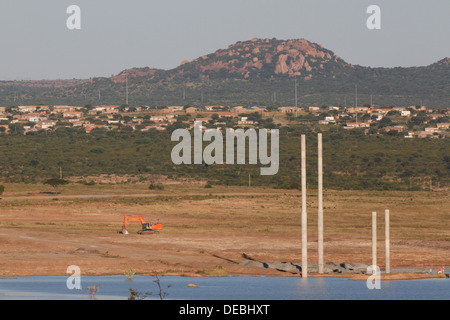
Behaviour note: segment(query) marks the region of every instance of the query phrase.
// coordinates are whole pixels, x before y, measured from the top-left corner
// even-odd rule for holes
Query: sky
[[[446,0],[276,0],[166,0],[162,1],[144,0],[119,1],[115,0],[0,0],[0,80],[83,79],[115,75],[128,68],[143,67],[170,69],[177,67],[183,60],[191,60],[227,47],[232,44],[254,38],[305,39],[320,44],[351,64],[374,67],[396,67],[425,66],[450,56],[450,1]],[[77,5],[81,10],[80,18],[81,30],[69,30],[66,23],[71,15],[66,12],[69,5]],[[365,23],[371,15],[366,9],[371,5],[379,5],[381,30],[370,30]]]

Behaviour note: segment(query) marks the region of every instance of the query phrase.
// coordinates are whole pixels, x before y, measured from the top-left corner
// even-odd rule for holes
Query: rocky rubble
[[[368,264],[343,262],[342,263],[326,262],[324,265],[324,274],[342,273],[361,274],[365,274],[367,271]],[[301,264],[298,264],[290,262],[263,262],[247,259],[240,262],[240,265],[245,266],[253,266],[265,268],[271,268],[283,272],[297,273],[301,273],[302,269]],[[308,273],[318,273],[318,266],[316,263],[308,262]]]

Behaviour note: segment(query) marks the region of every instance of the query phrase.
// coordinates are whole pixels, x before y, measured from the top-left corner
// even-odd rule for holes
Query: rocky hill
[[[341,105],[354,103],[354,87],[358,85],[358,99],[361,104],[370,103],[370,95],[379,105],[404,105],[425,104],[431,107],[448,107],[450,99],[450,59],[446,58],[429,66],[405,68],[369,68],[350,64],[338,57],[331,51],[318,44],[302,39],[285,40],[256,38],[248,41],[241,41],[192,61],[184,61],[176,68],[169,70],[153,69],[148,67],[125,70],[119,74],[110,78],[93,78],[89,80],[76,82],[71,86],[58,87],[30,86],[20,82],[2,82],[0,86],[0,104],[22,103],[65,104],[93,104],[106,103],[121,104],[125,102],[125,83],[128,82],[129,103],[149,105],[185,104],[274,105],[292,105],[294,101],[294,82],[298,85],[298,101],[300,105],[320,105],[327,104]]]

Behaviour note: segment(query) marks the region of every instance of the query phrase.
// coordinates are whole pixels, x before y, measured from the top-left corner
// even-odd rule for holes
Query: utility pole
[[[295,104],[296,116],[297,118],[298,102],[297,87],[297,78],[295,75]]]
[[[357,85],[355,85],[355,104],[356,120],[356,126],[358,126],[358,112],[357,108],[358,104],[357,97]]]
[[[128,107],[128,77],[126,73],[126,104]]]

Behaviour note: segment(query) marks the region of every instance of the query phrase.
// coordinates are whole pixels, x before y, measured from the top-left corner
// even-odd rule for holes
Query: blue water
[[[160,285],[168,295],[165,300],[381,300],[450,300],[450,279],[435,279],[404,281],[381,281],[381,288],[371,290],[367,288],[366,281],[353,281],[346,278],[319,278],[311,277],[307,279],[287,277],[160,277]],[[0,300],[16,299],[33,300],[86,300],[90,299],[105,300],[126,300],[130,295],[129,289],[144,293],[153,293],[146,298],[159,300],[159,291],[154,276],[134,276],[132,281],[127,281],[125,276],[81,276],[82,290],[69,290],[66,285],[67,277],[36,277],[0,278]],[[87,286],[100,285],[99,290],[94,297],[89,296]],[[188,287],[187,284],[195,284],[200,287]]]

